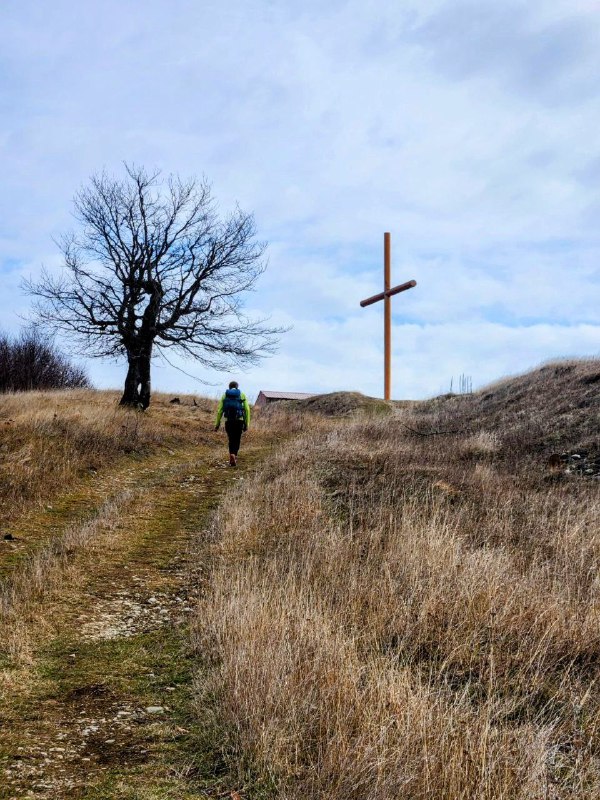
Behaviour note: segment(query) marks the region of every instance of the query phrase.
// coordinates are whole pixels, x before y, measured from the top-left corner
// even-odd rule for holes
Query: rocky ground
[[[566,476],[581,477],[592,479],[600,479],[600,453],[593,453],[586,449],[580,449],[572,451],[560,453],[552,454],[548,461],[548,465],[553,472]]]
[[[193,668],[188,635],[188,620],[202,576],[202,563],[190,563],[189,544],[205,524],[222,488],[231,480],[243,481],[247,465],[258,458],[264,445],[257,440],[248,443],[239,470],[229,470],[223,462],[224,449],[220,441],[212,448],[166,453],[131,471],[129,481],[120,473],[122,503],[117,502],[116,516],[98,529],[92,544],[71,558],[61,583],[30,615],[24,635],[30,638],[29,656],[16,663],[6,658],[1,666],[0,755],[0,799],[7,800],[26,798],[97,800],[104,798],[191,798],[227,796],[234,791],[214,766],[206,733],[192,709]]]

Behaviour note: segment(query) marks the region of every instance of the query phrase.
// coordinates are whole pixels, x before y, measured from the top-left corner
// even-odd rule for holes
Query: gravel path
[[[135,494],[116,506],[115,517],[100,527],[91,545],[72,557],[59,590],[50,593],[39,610],[31,663],[3,669],[3,702],[0,714],[0,799],[28,798],[183,798],[215,796],[204,792],[208,779],[200,774],[196,761],[200,747],[191,704],[191,689],[195,666],[188,645],[188,622],[199,586],[200,564],[190,564],[189,545],[202,529],[227,482],[244,479],[244,467],[236,471],[224,467],[221,450],[207,448],[154,456],[128,476],[118,475],[123,491],[135,484]],[[261,455],[261,443],[247,448],[246,458],[250,463]]]

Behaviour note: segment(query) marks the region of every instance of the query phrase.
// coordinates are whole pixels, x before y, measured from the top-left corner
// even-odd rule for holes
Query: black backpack
[[[244,420],[244,407],[239,388],[235,388],[226,390],[223,406],[223,413],[227,421]]]

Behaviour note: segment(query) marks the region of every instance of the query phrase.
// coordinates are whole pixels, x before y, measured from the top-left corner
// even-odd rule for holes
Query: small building
[[[267,391],[262,391],[261,389],[254,405],[257,407],[261,407],[271,403],[286,400],[303,400],[315,396],[315,393],[295,392]]]

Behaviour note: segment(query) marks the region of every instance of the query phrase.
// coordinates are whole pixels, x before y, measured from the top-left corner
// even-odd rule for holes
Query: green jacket
[[[244,422],[248,429],[250,425],[250,407],[247,399],[244,393],[241,391],[241,399],[243,404]],[[225,393],[221,399],[217,411],[216,424],[217,428],[220,425],[223,414],[223,409],[225,398]]]

